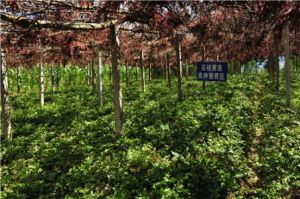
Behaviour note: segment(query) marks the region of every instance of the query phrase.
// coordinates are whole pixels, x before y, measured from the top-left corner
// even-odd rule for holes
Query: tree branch
[[[64,22],[58,21],[56,22],[44,20],[32,20],[28,19],[25,17],[20,17],[5,13],[1,12],[0,15],[1,20],[23,28],[32,28],[45,29],[47,28],[57,30],[102,30],[111,26],[117,23],[117,20],[112,20],[107,22],[99,23],[83,23],[73,22],[75,23],[69,22]]]

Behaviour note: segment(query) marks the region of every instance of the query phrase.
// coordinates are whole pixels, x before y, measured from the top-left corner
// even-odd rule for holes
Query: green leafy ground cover
[[[99,110],[97,96],[85,83],[84,74],[80,80],[62,84],[57,93],[46,93],[45,108],[40,110],[38,95],[33,91],[11,96],[12,116],[14,138],[11,143],[3,141],[1,151],[2,165],[1,172],[1,198],[180,198],[290,198],[292,193],[300,189],[300,144],[299,140],[300,130],[300,84],[294,76],[292,84],[293,106],[291,110],[286,111],[283,86],[277,94],[264,72],[262,74],[232,75],[227,83],[209,83],[206,90],[202,90],[199,82],[192,80],[184,82],[184,102],[177,102],[176,81],[170,89],[164,80],[154,80],[148,84],[145,94],[139,91],[140,82],[133,82],[129,87],[123,86],[123,121],[123,135],[113,134],[113,110],[111,85],[105,84],[105,106]]]

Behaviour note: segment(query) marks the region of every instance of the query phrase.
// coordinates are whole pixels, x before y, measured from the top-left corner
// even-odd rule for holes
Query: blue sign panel
[[[227,62],[197,62],[197,80],[210,81],[226,81],[227,79]]]

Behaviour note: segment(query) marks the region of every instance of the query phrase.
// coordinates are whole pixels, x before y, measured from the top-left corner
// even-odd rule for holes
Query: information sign
[[[197,80],[208,81],[227,81],[227,62],[198,62],[197,65]]]

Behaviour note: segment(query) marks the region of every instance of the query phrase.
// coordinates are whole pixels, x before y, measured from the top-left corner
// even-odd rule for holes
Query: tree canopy
[[[146,53],[146,57],[154,57],[155,67],[159,66],[165,53],[174,50],[175,34],[181,34],[183,56],[193,62],[199,61],[200,51],[200,46],[205,45],[207,60],[214,60],[217,56],[222,60],[233,60],[246,61],[252,59],[267,58],[275,35],[281,35],[284,23],[289,23],[291,36],[291,54],[299,55],[299,30],[299,2],[243,2],[233,1],[229,2],[161,1],[93,1],[88,0],[80,1],[64,1],[60,0],[48,1],[44,0],[32,1],[13,1],[5,0],[1,6],[1,43],[7,53],[9,66],[24,61],[29,65],[33,64],[40,53],[39,48],[50,49],[43,53],[43,62],[56,60],[63,63],[74,62],[84,66],[95,53],[95,46],[106,51],[106,57],[109,57],[109,47],[110,33],[107,28],[117,24],[120,28],[121,53],[128,63],[135,63],[139,49],[143,48]],[[155,52],[155,55],[150,55],[150,52]]]

